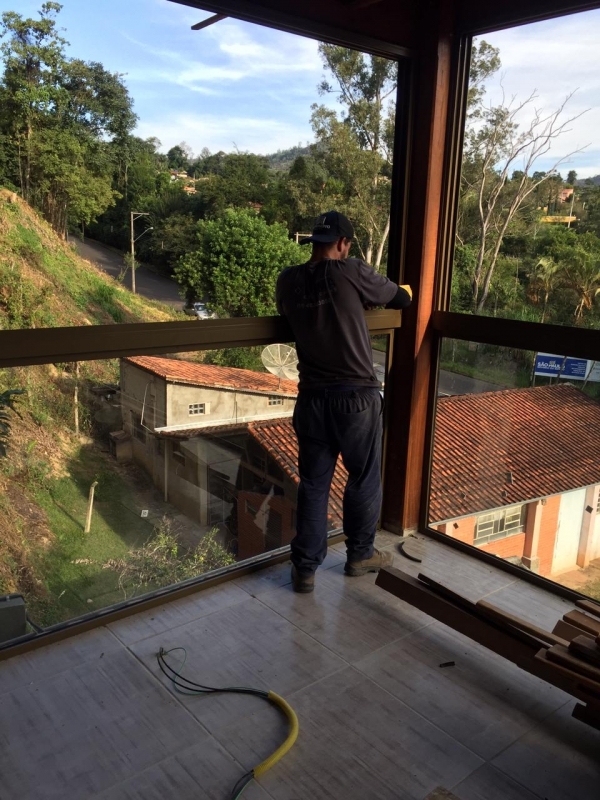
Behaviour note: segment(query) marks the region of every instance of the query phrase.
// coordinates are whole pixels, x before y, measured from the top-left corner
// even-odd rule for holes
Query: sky
[[[310,124],[311,104],[318,102],[335,107],[335,97],[320,97],[316,87],[325,74],[315,41],[228,18],[199,32],[189,28],[211,14],[164,0],[64,0],[59,22],[69,43],[69,56],[99,61],[110,71],[123,73],[139,119],[136,132],[141,137],[157,136],[164,151],[184,140],[196,154],[206,147],[212,152],[237,150],[265,154],[314,140]],[[499,48],[503,68],[488,84],[487,101],[497,102],[502,95],[517,102],[535,92],[538,97],[520,119],[524,124],[533,107],[548,112],[558,107],[569,93],[577,90],[565,108],[567,117],[583,113],[558,140],[552,152],[538,164],[538,169],[547,169],[569,152],[585,148],[559,167],[564,177],[571,168],[583,179],[600,173],[600,10],[487,34],[482,38]],[[0,0],[0,11],[17,10],[22,16],[35,16],[43,0]]]

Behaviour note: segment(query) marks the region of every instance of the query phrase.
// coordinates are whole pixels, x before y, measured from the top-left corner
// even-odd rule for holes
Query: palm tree
[[[545,320],[548,302],[550,295],[560,284],[564,278],[561,272],[562,267],[550,257],[543,255],[529,273],[529,290],[535,302],[539,302],[540,295],[543,295],[543,306],[541,320],[542,324]]]
[[[577,236],[577,241],[574,247],[568,249],[564,254],[564,265],[566,285],[577,293],[579,299],[574,314],[576,322],[580,324],[585,310],[591,310],[594,300],[600,289],[600,241],[594,234],[587,233]]]

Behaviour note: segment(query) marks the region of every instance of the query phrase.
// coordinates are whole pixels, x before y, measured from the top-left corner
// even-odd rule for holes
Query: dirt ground
[[[589,595],[596,599],[600,599],[600,558],[591,561],[588,567],[584,569],[579,569],[563,573],[552,578],[560,584]]]

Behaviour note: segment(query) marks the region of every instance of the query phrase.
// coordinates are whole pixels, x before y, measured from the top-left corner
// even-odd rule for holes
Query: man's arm
[[[363,261],[357,261],[357,266],[360,283],[361,298],[366,308],[381,306],[393,309],[402,309],[411,304],[412,292],[409,285],[399,286],[385,276],[377,272]]]
[[[385,305],[385,308],[392,309],[403,309],[409,306],[412,300],[412,288],[408,285],[399,285],[396,294],[392,300]]]

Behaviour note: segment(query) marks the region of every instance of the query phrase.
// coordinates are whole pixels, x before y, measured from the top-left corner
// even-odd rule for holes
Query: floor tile
[[[422,558],[422,563],[413,562],[399,552],[395,559],[395,566],[408,574],[415,576],[422,573],[460,594],[467,599],[475,602],[495,591],[511,585],[518,580],[511,574],[456,550],[451,547],[420,534],[410,538],[404,546],[407,553]]]
[[[101,794],[95,796],[94,800],[169,800],[174,797],[178,800],[224,800],[229,797],[238,780],[247,771],[210,736],[198,744],[192,746]],[[269,800],[270,795],[254,781],[244,791],[243,796],[244,800]]]
[[[564,614],[574,609],[574,603],[544,590],[537,586],[522,581],[518,581],[508,587],[493,592],[486,597],[486,601],[508,612],[526,619],[547,630],[552,631],[557,621],[561,619]]]
[[[539,796],[534,794],[487,763],[473,773],[452,790],[460,800],[540,800]]]
[[[355,663],[355,667],[446,732],[487,760],[496,755],[569,699],[568,695],[521,670],[514,665],[437,622]],[[440,667],[444,663],[454,663],[454,666]]]
[[[248,597],[247,602],[236,605],[132,645],[132,651],[172,690],[171,684],[160,674],[156,658],[159,648],[186,647],[187,657],[183,673],[186,677],[209,686],[247,686],[264,690],[271,689],[285,696],[343,667],[344,662],[313,639],[256,599]],[[188,696],[176,694],[189,710],[211,732],[248,714],[260,711],[265,701],[253,696],[218,694],[206,696]],[[181,652],[173,652],[171,662],[178,670],[182,657]]]
[[[291,562],[286,562],[263,569],[234,580],[235,585],[239,586],[254,597],[259,597],[263,594],[281,586],[291,584]],[[345,561],[345,557],[331,546],[319,571],[323,572]]]
[[[494,766],[546,800],[597,800],[600,794],[600,732],[572,718],[571,713],[574,705],[574,701],[568,703],[493,760]]]
[[[348,578],[343,575],[343,567],[339,566],[325,572],[317,571],[315,592],[308,595],[294,593],[289,586],[261,595],[261,601],[350,663],[432,622],[430,618],[389,594],[374,586],[375,575],[369,575],[358,578]]]
[[[41,647],[36,650],[0,662],[0,696],[4,693],[38,680],[51,677],[61,672],[70,670],[82,664],[95,662],[107,655],[123,649],[118,641],[104,626],[90,631],[79,634],[63,641]]]
[[[167,630],[171,630],[179,626],[212,613],[216,611],[247,600],[248,595],[239,587],[230,582],[206,589],[180,599],[167,602],[163,605],[111,623],[107,626],[124,644],[128,645]]]
[[[287,698],[300,718],[300,733],[297,743],[287,756],[261,779],[261,784],[278,800],[295,800],[300,797],[336,800],[421,800],[438,785],[455,785],[483,763],[479,758],[353,669],[349,667]],[[247,769],[266,756],[285,736],[286,724],[275,709],[267,709],[261,713],[219,733],[217,738]]]
[[[148,672],[131,654],[123,650],[91,663],[87,663],[3,695],[0,699],[0,799],[5,800],[45,800],[49,798],[87,798],[101,791],[206,736],[201,726]]]

